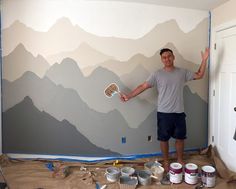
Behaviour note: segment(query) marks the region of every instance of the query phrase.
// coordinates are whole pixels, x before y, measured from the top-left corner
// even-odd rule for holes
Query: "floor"
[[[105,174],[106,169],[111,166],[114,166],[115,161],[111,161],[92,163],[70,162],[42,160],[14,160],[7,157],[6,155],[1,155],[0,160],[1,170],[4,175],[0,175],[0,181],[7,183],[9,189],[82,189],[98,189],[102,186],[106,185],[106,189],[133,189],[136,187],[129,185],[121,185],[117,182],[112,183],[107,180]],[[236,174],[228,170],[214,153],[209,156],[209,149],[201,153],[185,154],[185,163],[194,163],[200,167],[207,165],[211,165],[215,166],[217,170],[216,182],[215,189],[236,189]],[[145,189],[163,188],[164,189],[186,189],[195,188],[200,185],[200,177],[197,185],[189,185],[183,182],[179,184],[164,185],[154,179],[151,185],[145,186],[138,185],[136,188]],[[116,162],[115,167],[120,168],[127,166],[135,168],[135,170],[140,170],[144,169],[144,163],[147,162],[157,160],[161,162],[161,157],[152,157],[154,158],[149,158],[133,160],[124,160]],[[173,156],[170,161],[176,161]],[[0,187],[1,189],[6,187]]]

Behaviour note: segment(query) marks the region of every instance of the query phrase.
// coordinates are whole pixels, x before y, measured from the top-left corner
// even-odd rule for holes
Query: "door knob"
[[[234,107],[234,111],[236,111],[236,107]]]

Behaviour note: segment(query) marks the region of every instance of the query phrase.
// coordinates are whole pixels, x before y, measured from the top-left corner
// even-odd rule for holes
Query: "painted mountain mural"
[[[43,131],[49,134],[44,136],[49,138],[46,140],[53,140],[52,133],[61,133],[62,124],[65,130],[68,125],[67,119],[70,122],[75,122],[75,128],[90,141],[96,145],[114,152],[113,155],[122,154],[133,154],[154,153],[160,150],[156,137],[156,111],[151,112],[147,119],[140,124],[138,128],[134,129],[130,128],[117,110],[112,111],[107,114],[102,114],[91,110],[82,102],[73,98],[73,91],[62,92],[63,88],[59,87],[62,89],[54,90],[58,95],[53,95],[56,100],[53,100],[50,104],[51,107],[55,107],[62,114],[64,114],[65,119],[52,124],[47,118],[43,118],[43,116],[52,118],[52,116],[56,117],[58,116],[52,113],[55,111],[46,106],[41,114],[42,118],[38,119],[35,119],[34,112],[39,112],[27,96],[18,104],[17,104],[3,113],[4,126],[3,133],[9,132],[7,136],[11,136],[10,132],[16,136],[18,132],[13,131],[15,127],[20,127],[19,130],[23,133],[31,133],[28,127],[33,127],[32,131],[39,123],[43,125]],[[199,145],[203,146],[206,144],[207,122],[207,105],[197,94],[192,94],[188,87],[185,87],[184,92],[186,100],[185,106],[187,115],[188,133],[189,137],[186,146],[188,148],[193,148]],[[47,145],[43,147],[37,137],[35,138],[24,137],[20,136],[7,137],[4,147],[4,152],[11,152],[30,153],[30,148],[25,149],[18,145],[31,140],[40,150],[36,148],[31,153],[42,153],[43,151],[50,154],[57,153],[61,154],[65,152],[65,154],[82,155],[91,155],[93,152],[95,156],[99,156],[101,151],[97,149],[97,151],[90,151],[89,145],[84,144],[84,147],[88,149],[87,154],[73,149],[73,152],[65,151],[63,145],[58,146],[56,151],[47,149]],[[121,142],[122,137],[126,137],[127,142],[123,145]],[[77,120],[70,117],[70,115],[76,112]],[[81,145],[80,141],[74,140],[74,145]],[[4,83],[4,87],[9,88],[9,82]],[[38,88],[35,92],[44,91],[42,88]],[[59,105],[59,101],[64,101],[64,105]],[[148,141],[148,136],[152,137],[153,141]],[[107,152],[102,154],[105,156],[111,154]],[[55,125],[52,131],[51,129],[51,125]],[[69,138],[64,135],[66,141]],[[201,134],[196,136],[196,132]],[[16,139],[20,139],[15,143]],[[31,75],[31,81],[33,78]],[[197,117],[192,115],[198,115]]]
[[[82,100],[76,91],[72,89],[65,88],[60,85],[56,85],[46,77],[41,79],[31,72],[26,72],[22,77],[13,82],[3,80],[3,108],[6,112],[9,108],[13,109],[16,104],[22,101],[28,95],[33,101],[35,106],[41,111],[43,110],[55,118],[60,121],[67,120],[76,127],[78,131],[84,135],[90,141],[100,147],[122,154],[127,154],[152,153],[159,150],[158,143],[156,140],[156,110],[150,113],[148,117],[136,128],[130,128],[127,123],[118,110],[114,110],[107,113],[101,113],[91,109]],[[207,129],[207,105],[197,94],[192,94],[187,86],[184,91],[186,102],[186,111],[187,115],[190,115],[187,120],[189,127],[189,134],[191,143],[187,143],[187,146],[190,146],[201,143],[201,147],[206,141],[205,134]],[[127,142],[125,145],[121,143],[121,137],[127,137]],[[192,137],[196,131],[203,137]],[[152,136],[153,140],[151,143],[147,140],[148,136]],[[24,110],[18,115],[24,114]],[[194,105],[195,109],[191,109]],[[202,118],[200,120],[198,116]]]
[[[7,28],[3,30],[2,35],[4,39],[3,42],[3,55],[5,56],[12,52],[19,44],[23,44],[26,49],[34,56],[42,55],[47,61],[51,65],[55,63],[59,63],[65,58],[69,57],[75,60],[85,76],[88,76],[93,70],[102,65],[115,73],[119,76],[126,74],[133,70],[135,64],[139,63],[146,64],[147,58],[152,64],[154,60],[160,61],[158,51],[171,41],[171,43],[178,52],[183,58],[196,64],[199,64],[201,56],[199,52],[207,46],[207,41],[208,37],[207,32],[208,20],[206,19],[199,23],[195,29],[188,33],[184,33],[178,26],[175,20],[173,20],[160,24],[159,24],[143,37],[138,39],[125,39],[110,37],[100,37],[86,32],[77,25],[72,25],[69,19],[65,18],[62,18],[53,25],[49,31],[45,32],[39,32],[32,29],[17,21]],[[202,82],[201,81],[195,88],[195,84],[189,85],[192,91],[198,93],[207,102],[206,81]],[[152,67],[146,66],[144,67],[150,71],[152,71]],[[199,87],[204,83],[204,88]],[[34,72],[38,75],[41,76],[37,71]],[[17,71],[14,68],[11,72]],[[132,62],[137,62],[134,64],[129,64]],[[5,74],[5,79],[7,79]]]
[[[207,46],[207,38],[208,20],[204,19],[190,32],[184,33],[174,19],[157,25],[142,37],[137,39],[129,39],[113,37],[101,37],[87,32],[77,25],[73,25],[68,18],[60,18],[47,32],[40,32],[28,27],[21,22],[17,21],[2,31],[3,45],[3,72],[2,87],[3,149],[4,153],[17,153],[90,156],[96,157],[105,156],[117,156],[155,153],[160,151],[159,144],[157,140],[156,117],[156,106],[157,94],[156,89],[151,89],[126,103],[121,103],[118,95],[108,99],[104,94],[104,89],[112,82],[117,83],[121,91],[128,92],[146,79],[154,71],[162,67],[159,52],[161,48],[168,47],[174,50],[176,66],[186,68],[194,71],[198,69],[201,57],[200,51]],[[201,80],[187,83],[184,89],[185,109],[187,116],[188,138],[186,142],[186,148],[190,149],[204,147],[207,142],[207,75]],[[171,149],[175,146],[172,140]]]
[[[142,100],[138,98],[129,102],[128,106],[121,102],[118,95],[110,99],[104,95],[104,89],[112,82],[116,82],[120,88],[120,90],[128,90],[120,80],[120,78],[112,72],[105,68],[99,67],[93,71],[91,75],[85,78],[82,73],[76,63],[76,62],[68,58],[63,60],[61,64],[55,64],[47,71],[46,76],[47,77],[56,84],[59,85],[59,84],[66,88],[70,88],[76,90],[80,97],[87,103],[89,107],[95,110],[100,112],[107,113],[112,110],[116,109],[120,112],[127,122],[130,127],[135,128],[139,125],[141,121],[145,120],[149,113],[156,109],[156,106],[147,102],[146,100]]]

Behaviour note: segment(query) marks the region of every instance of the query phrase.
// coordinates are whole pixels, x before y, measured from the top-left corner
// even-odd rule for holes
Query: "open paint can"
[[[120,176],[120,170],[118,168],[114,167],[110,167],[108,168],[107,168],[105,173],[106,177],[109,182],[115,182],[119,180]]]
[[[215,185],[216,175],[216,171],[214,167],[210,166],[203,166],[201,171],[201,175],[202,183],[203,183],[205,187],[214,187]]]
[[[151,168],[155,166],[156,167],[161,166],[161,164],[159,162],[155,161],[148,161],[150,162],[146,162],[144,165],[145,170],[151,170]]]
[[[151,171],[154,177],[153,178],[155,177],[155,181],[161,181],[163,179],[164,169],[163,167],[159,166],[152,166]]]
[[[147,170],[141,170],[139,171],[138,172],[138,180],[141,185],[150,185],[152,181],[152,179],[151,175],[152,175],[151,171]]]
[[[192,163],[189,163],[185,165],[185,175],[184,179],[187,184],[193,184],[191,185],[197,184],[198,180],[198,167],[197,165]]]
[[[182,172],[182,165],[179,163],[171,163],[170,166],[169,174],[170,180],[170,182],[177,184],[182,182],[183,173]]]

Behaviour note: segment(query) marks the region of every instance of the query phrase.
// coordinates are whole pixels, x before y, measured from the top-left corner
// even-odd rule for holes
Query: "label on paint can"
[[[215,185],[216,175],[216,171],[214,167],[210,166],[204,166],[203,165],[202,170],[201,176],[202,182],[203,183],[205,187],[214,187]]]
[[[170,166],[169,174],[170,178],[170,182],[174,183],[178,184],[176,183],[181,183],[182,181],[183,174],[182,171],[182,165],[179,163],[171,163]]]
[[[189,163],[185,165],[185,182],[188,184],[197,184],[198,180],[198,167],[197,165],[192,163]]]

